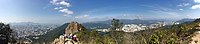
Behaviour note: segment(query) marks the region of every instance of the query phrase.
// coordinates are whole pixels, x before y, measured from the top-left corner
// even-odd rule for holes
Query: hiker
[[[72,40],[75,40],[73,41],[78,42],[77,37],[75,34],[72,36]]]
[[[70,32],[69,36],[66,37],[69,39],[73,38],[72,37],[72,34]]]
[[[65,44],[74,44],[73,40],[72,42],[73,38],[72,40],[72,34],[70,33],[67,37],[66,35]]]

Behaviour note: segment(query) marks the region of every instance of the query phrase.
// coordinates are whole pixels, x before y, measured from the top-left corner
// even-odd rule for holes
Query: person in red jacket
[[[77,37],[75,34],[72,36],[72,40],[75,40],[73,41],[78,42]]]

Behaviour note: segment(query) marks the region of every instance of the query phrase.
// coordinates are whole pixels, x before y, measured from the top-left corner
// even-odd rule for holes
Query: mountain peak
[[[72,34],[73,34],[79,31],[85,30],[85,29],[82,25],[77,22],[72,21],[74,22],[69,23],[68,27],[65,29],[65,34],[68,35],[71,33]]]

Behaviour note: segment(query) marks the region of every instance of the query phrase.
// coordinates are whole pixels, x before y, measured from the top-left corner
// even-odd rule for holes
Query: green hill
[[[83,44],[186,44],[190,42],[191,40],[192,35],[193,37],[194,32],[198,31],[197,29],[193,29],[200,23],[200,19],[198,19],[192,22],[188,22],[177,25],[166,26],[164,27],[153,29],[149,29],[141,31],[133,32],[125,32],[119,31],[103,32],[99,32],[94,30],[92,31],[82,31],[77,33],[77,37],[78,37],[80,43]],[[51,31],[44,35],[40,36],[39,40],[33,40],[34,42],[32,43],[38,44],[38,43],[40,44],[44,42],[48,44],[54,40],[54,39],[59,37],[59,35],[62,35],[64,33],[65,27],[66,29],[68,24],[65,24]]]
[[[192,22],[188,22],[177,25],[167,26],[155,29],[149,29],[141,31],[134,32],[130,32],[114,31],[105,33],[103,32],[98,32],[94,30],[95,31],[83,31],[78,33],[78,36],[80,43],[85,44],[186,44],[190,43],[191,39],[191,37],[195,34],[193,33],[199,30],[195,29],[195,27],[200,23],[200,19],[198,19]],[[103,35],[101,34],[104,33]]]
[[[56,37],[57,39],[60,35],[64,34],[65,28],[67,28],[67,27],[69,23],[66,23],[62,25],[63,26],[58,27],[53,30],[49,31],[47,34],[39,36],[39,39],[35,40],[33,40],[33,43],[38,44],[39,43],[40,44],[45,42],[46,43],[52,42]]]

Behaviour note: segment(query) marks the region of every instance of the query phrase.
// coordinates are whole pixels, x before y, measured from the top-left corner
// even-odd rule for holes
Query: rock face
[[[70,33],[73,34],[80,31],[84,31],[85,29],[82,25],[76,22],[73,22],[69,23],[69,24],[65,30],[65,33],[62,33],[67,35],[66,36],[69,36]],[[76,42],[66,41],[64,40],[66,39],[65,36],[65,35],[60,35],[60,37],[55,39],[52,43],[53,44],[66,44],[64,43],[71,44],[76,44]]]
[[[191,38],[192,40],[192,42],[191,40],[189,44],[200,44],[200,31],[199,31],[194,34],[196,35]]]
[[[55,39],[52,44],[64,44],[64,36],[61,35],[60,37]]]
[[[198,23],[198,25],[194,28],[198,30],[199,31],[195,32],[193,37],[190,38],[192,39],[189,44],[200,44],[200,23]],[[200,22],[200,18],[196,20],[194,21],[196,22]]]
[[[73,34],[76,32],[85,30],[85,28],[80,24],[76,22],[71,22],[65,30],[65,34],[68,36],[70,33]]]

